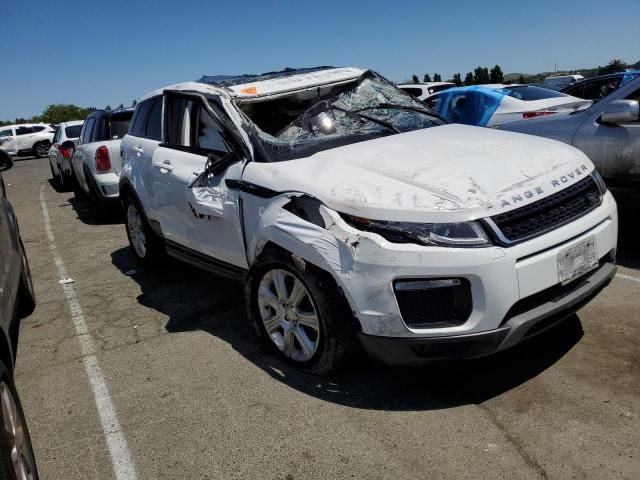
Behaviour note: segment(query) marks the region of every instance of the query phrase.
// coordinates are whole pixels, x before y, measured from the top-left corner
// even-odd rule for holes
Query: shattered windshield
[[[252,132],[258,146],[258,160],[269,161],[288,160],[308,156],[320,151],[383,136],[441,125],[445,123],[438,115],[423,104],[373,72],[367,72],[357,80],[344,85],[317,87],[268,101],[246,101],[239,104],[240,109],[253,121]]]

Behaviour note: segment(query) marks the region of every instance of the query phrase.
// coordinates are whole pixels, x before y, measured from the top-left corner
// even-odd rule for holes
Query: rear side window
[[[136,107],[135,112],[129,132],[131,135],[139,137],[144,137],[146,125],[150,110],[153,105],[153,98],[140,103]]]
[[[92,142],[99,142],[105,140],[106,137],[107,117],[100,117],[102,118],[97,118],[93,127],[93,131],[90,140]]]
[[[61,131],[60,127],[57,127],[55,130],[53,141],[53,143],[57,143],[60,139],[61,134],[60,136]]]
[[[24,135],[34,133],[33,127],[32,127],[21,126],[16,129],[16,136]]]
[[[515,86],[511,87],[499,89],[496,91],[517,99],[527,101],[541,100],[545,99],[563,97],[565,96],[565,94],[551,90],[530,86]]]
[[[34,132],[39,132],[45,130],[46,127],[44,126],[35,126],[33,127],[32,127]]]
[[[90,143],[90,142],[93,126],[95,123],[95,117],[92,117],[85,121],[82,131],[82,136],[81,141],[83,144]]]
[[[12,131],[11,129],[7,129],[5,130],[0,130],[0,137],[3,137],[12,136]]]
[[[110,119],[110,126],[109,139],[121,139],[128,133],[132,118],[134,112],[130,111],[121,112],[113,113]]]
[[[82,127],[82,125],[73,125],[75,126],[70,126],[65,128],[65,134],[67,138],[77,138],[81,135],[80,134]],[[56,130],[56,135],[59,140],[59,129]]]
[[[161,136],[161,128],[162,106],[162,96],[156,97],[154,101],[150,110],[149,116],[146,127],[144,136],[149,139],[160,140]]]

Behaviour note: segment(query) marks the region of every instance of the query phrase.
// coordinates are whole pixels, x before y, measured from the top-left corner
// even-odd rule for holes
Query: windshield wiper
[[[366,107],[357,110],[353,113],[356,113],[367,110],[378,109],[392,109],[407,110],[416,112],[424,114],[428,116],[434,117],[446,123],[447,123],[446,119],[441,116],[434,111],[403,105],[388,103],[381,103],[374,106]]]
[[[387,128],[397,133],[401,133],[399,129],[398,129],[390,123],[385,121],[374,118],[364,114],[359,113],[361,110],[355,111],[351,111],[331,104],[330,108],[340,111],[360,119],[364,119],[372,122]]]

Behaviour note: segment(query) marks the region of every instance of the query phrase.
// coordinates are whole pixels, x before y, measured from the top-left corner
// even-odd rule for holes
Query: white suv
[[[121,109],[117,110],[100,110],[92,112],[85,120],[80,134],[80,138],[71,162],[73,174],[73,187],[76,197],[89,197],[94,215],[98,218],[107,216],[120,207],[119,196],[119,176],[122,166],[120,142],[127,132],[133,113],[133,109]]]
[[[390,364],[419,364],[433,359],[480,356],[506,348],[550,327],[573,313],[609,283],[616,270],[617,211],[615,202],[585,154],[565,144],[535,137],[461,125],[446,125],[428,108],[375,73],[353,68],[320,68],[241,77],[203,77],[202,81],[174,85],[150,93],[138,103],[130,132],[123,140],[124,167],[120,177],[120,194],[126,210],[126,229],[135,257],[144,262],[164,253],[244,282],[248,317],[267,344],[289,361],[312,373],[327,373],[345,362],[359,340],[370,354]]]
[[[46,157],[54,136],[54,130],[50,125],[44,124],[21,124],[0,127],[0,148],[11,155],[25,154],[30,153],[39,158]]]

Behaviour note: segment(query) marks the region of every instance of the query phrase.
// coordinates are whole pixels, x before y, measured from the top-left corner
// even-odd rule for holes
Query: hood
[[[593,170],[593,164],[581,151],[560,142],[527,135],[453,124],[384,137],[320,152],[306,158],[274,163],[248,163],[243,175],[244,180],[273,190],[302,192],[317,198],[336,211],[378,220],[429,222],[451,222],[477,219],[514,209],[550,195],[582,179]]]

